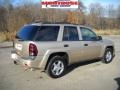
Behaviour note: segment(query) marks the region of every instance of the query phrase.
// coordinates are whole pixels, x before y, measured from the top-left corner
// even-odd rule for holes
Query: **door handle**
[[[67,44],[65,44],[64,47],[69,47],[69,45]]]
[[[88,46],[88,44],[84,44],[84,46]]]

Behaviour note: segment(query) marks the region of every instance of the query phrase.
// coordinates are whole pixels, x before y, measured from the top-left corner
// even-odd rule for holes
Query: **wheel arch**
[[[114,50],[114,46],[106,46],[105,51],[107,49],[111,49],[113,54]]]
[[[103,58],[106,51],[106,49],[110,48],[111,49],[112,49],[114,55],[115,53],[114,46],[110,45],[104,45],[103,49],[102,47],[100,58]]]
[[[44,69],[45,71],[49,63],[51,58],[55,56],[61,56],[65,58],[66,65],[70,64],[69,63],[69,57],[67,52],[56,52],[49,55],[49,56],[46,64]]]

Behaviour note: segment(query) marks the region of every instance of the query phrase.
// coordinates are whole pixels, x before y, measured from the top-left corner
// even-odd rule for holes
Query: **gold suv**
[[[14,49],[12,50],[11,57],[14,61],[15,65],[19,63],[29,68],[38,68],[42,70],[42,71],[46,71],[49,76],[53,78],[57,78],[62,76],[67,68],[68,65],[79,62],[91,60],[100,59],[105,63],[110,63],[115,55],[114,50],[114,44],[112,41],[108,40],[103,40],[101,36],[97,36],[90,28],[84,26],[69,24],[58,24],[40,23],[31,23],[33,24],[28,24],[24,26],[18,31],[16,35],[16,39],[14,41]]]

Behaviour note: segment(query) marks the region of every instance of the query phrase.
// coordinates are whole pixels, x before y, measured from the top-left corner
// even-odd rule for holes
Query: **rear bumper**
[[[31,68],[43,70],[45,69],[41,66],[40,65],[41,61],[43,57],[44,56],[39,56],[38,58],[38,56],[34,58],[36,59],[32,60],[30,57],[24,58],[19,56],[15,51],[11,51],[11,59],[17,63],[17,64],[21,65],[26,68]]]

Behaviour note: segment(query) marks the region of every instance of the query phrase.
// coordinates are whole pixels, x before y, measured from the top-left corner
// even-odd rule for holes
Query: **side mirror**
[[[98,40],[102,40],[102,36],[98,36]]]

